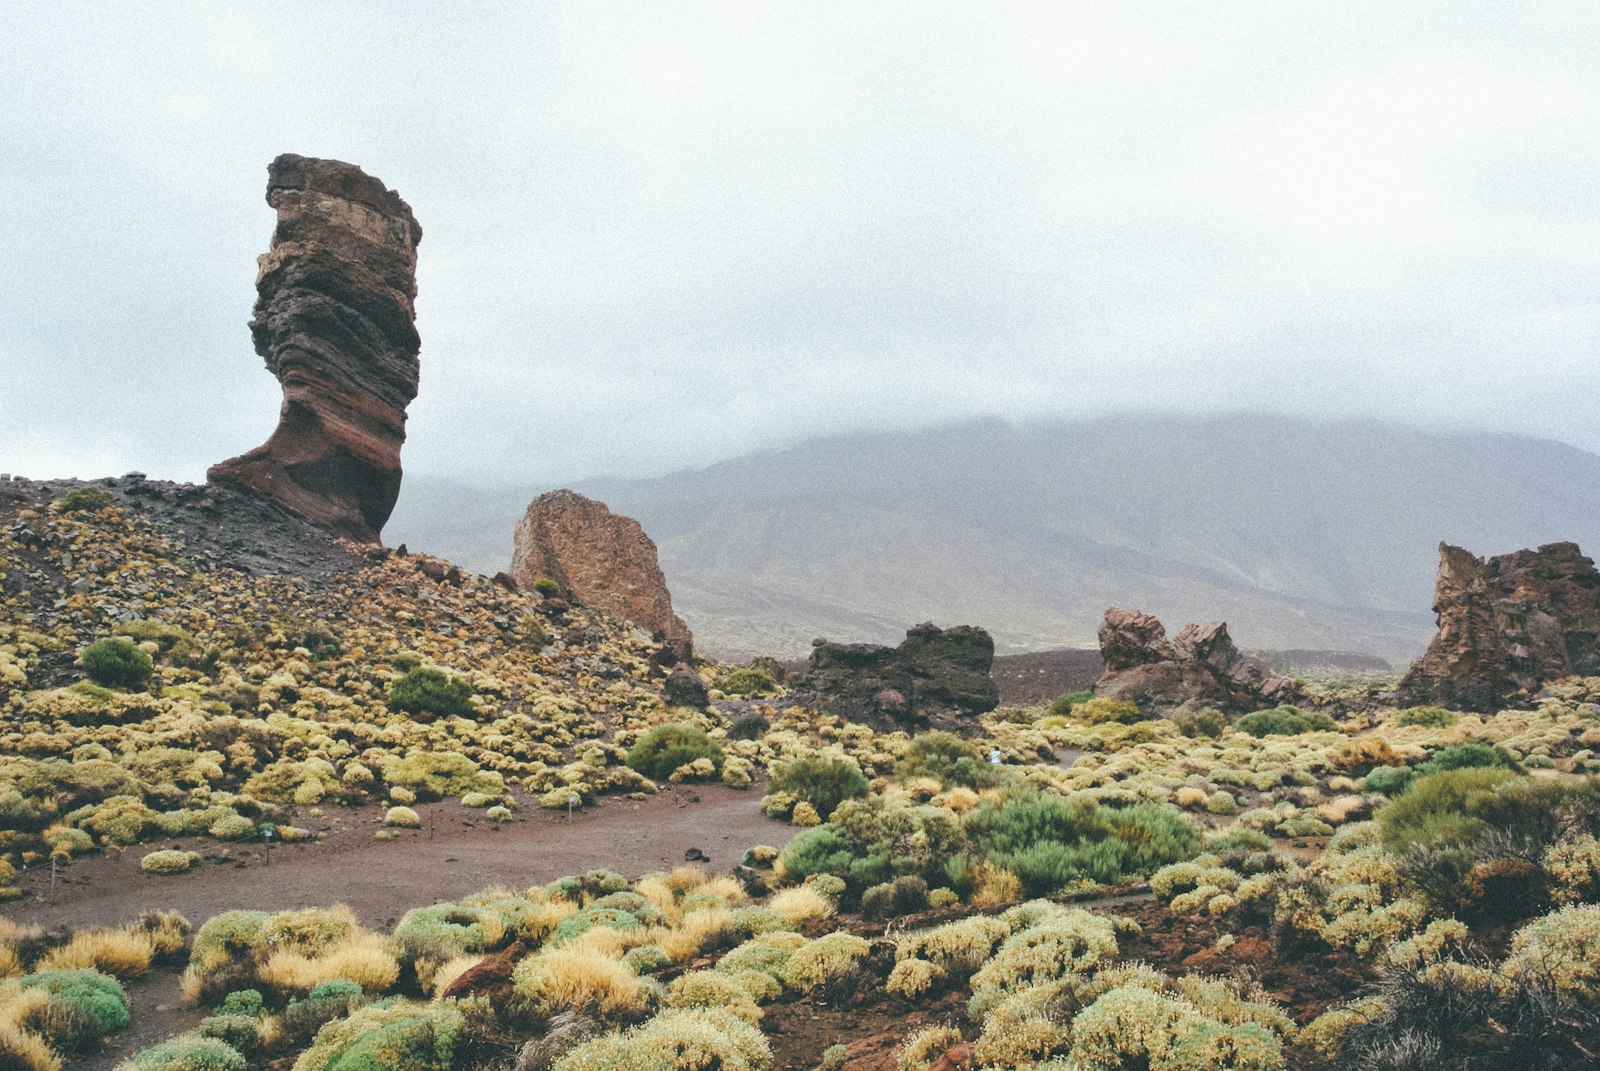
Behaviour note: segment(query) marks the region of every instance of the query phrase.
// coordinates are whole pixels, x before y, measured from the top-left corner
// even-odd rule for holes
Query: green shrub
[[[1093,698],[1073,706],[1072,715],[1075,719],[1092,725],[1110,723],[1129,724],[1152,719],[1154,715],[1144,711],[1135,703],[1129,701],[1106,698]]]
[[[244,989],[229,992],[220,1005],[213,1009],[213,1014],[217,1016],[239,1016],[256,1017],[262,1012],[264,999],[262,993],[255,989]]]
[[[40,971],[20,978],[19,984],[25,988],[39,988],[50,994],[53,999],[79,1009],[93,1020],[103,1034],[125,1028],[130,1020],[128,999],[121,983],[109,975],[90,969],[57,969]]]
[[[1235,723],[1235,729],[1259,738],[1271,735],[1296,735],[1316,731],[1335,731],[1338,727],[1337,723],[1327,715],[1315,712],[1306,712],[1290,705],[1283,706],[1246,715]]]
[[[1218,738],[1228,731],[1229,724],[1228,719],[1223,713],[1212,708],[1205,708],[1200,710],[1175,716],[1174,720],[1180,731],[1188,738]]]
[[[627,765],[647,777],[657,780],[665,780],[677,768],[703,758],[710,760],[715,771],[720,772],[724,759],[723,749],[701,730],[693,726],[682,724],[665,724],[654,727],[637,742],[627,755]]]
[[[980,807],[968,814],[962,824],[979,859],[1014,872],[1029,895],[1044,896],[1081,881],[1109,883],[1190,857],[1199,849],[1200,836],[1189,822],[1171,808],[1143,805],[1123,809],[1101,808],[1091,800],[1030,793]]]
[[[786,877],[802,880],[814,874],[841,874],[847,872],[856,855],[853,845],[831,826],[823,825],[804,830],[794,837],[780,854],[777,866]]]
[[[1516,779],[1517,775],[1506,769],[1465,768],[1442,771],[1418,777],[1404,793],[1377,812],[1385,848],[1398,855],[1414,844],[1435,847],[1468,847],[1487,826],[1487,817],[1497,809],[1498,788]]]
[[[775,768],[765,794],[787,793],[811,804],[825,820],[843,800],[864,797],[868,790],[868,781],[854,760],[817,753],[805,753]]]
[[[114,504],[116,500],[114,494],[106,488],[89,485],[85,485],[74,488],[52,502],[52,508],[61,513],[88,512],[97,512],[101,509]]]
[[[1400,726],[1415,726],[1439,728],[1445,728],[1455,725],[1459,720],[1459,713],[1435,706],[1417,706],[1400,710],[1397,719]]]
[[[1439,750],[1417,768],[1419,773],[1431,773],[1451,770],[1475,768],[1494,769],[1514,769],[1515,765],[1509,757],[1491,745],[1477,741],[1469,741],[1464,743]]]
[[[1094,697],[1094,692],[1086,690],[1063,693],[1049,703],[1047,713],[1054,715],[1068,715],[1074,706],[1091,701]]]
[[[407,672],[392,684],[388,704],[391,710],[417,715],[448,716],[468,716],[473,712],[470,701],[474,693],[469,683],[460,677],[435,667],[420,666]]]
[[[388,1000],[358,1010],[346,1018],[332,1020],[319,1030],[311,1047],[295,1062],[296,1071],[386,1071],[391,1068],[404,1068],[408,1071],[450,1071],[454,1064],[454,1051],[465,1020],[454,1000],[426,1005]]]
[[[768,672],[762,669],[750,667],[736,667],[723,672],[715,681],[713,687],[730,696],[762,696],[774,694],[779,690],[777,684]]]
[[[1393,797],[1404,791],[1416,774],[1414,770],[1408,767],[1383,766],[1375,768],[1367,774],[1363,782],[1363,788],[1365,792],[1378,793]]]
[[[79,664],[88,678],[95,683],[106,687],[131,690],[141,687],[149,680],[154,666],[149,655],[132,641],[123,637],[110,637],[93,642],[80,653]]]
[[[559,595],[561,589],[559,584],[553,579],[546,577],[542,577],[535,580],[532,585],[533,590],[544,597],[553,597]]]
[[[191,1034],[182,1035],[137,1053],[118,1067],[116,1071],[247,1071],[248,1064],[244,1056],[236,1049],[220,1039]]]
[[[946,787],[958,785],[974,788],[993,787],[1004,779],[1004,772],[988,761],[976,745],[948,732],[935,730],[919,734],[912,741],[900,763],[897,772],[904,779],[932,777]]]

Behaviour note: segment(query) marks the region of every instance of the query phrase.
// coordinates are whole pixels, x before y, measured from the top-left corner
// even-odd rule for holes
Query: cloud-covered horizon
[[[279,390],[249,346],[254,264],[273,227],[263,196],[267,161],[284,151],[353,161],[401,192],[423,223],[417,308],[424,369],[403,458],[408,471],[497,485],[659,473],[817,434],[998,415],[1016,422],[1146,408],[1201,412],[1246,409],[1518,432],[1600,449],[1591,407],[1600,379],[1600,68],[1592,62],[1600,10],[1584,5],[1231,6],[1184,14],[1164,5],[460,5],[59,5],[11,13],[0,183],[8,208],[0,228],[0,472],[92,476],[137,469],[184,480],[263,441],[275,421]]]

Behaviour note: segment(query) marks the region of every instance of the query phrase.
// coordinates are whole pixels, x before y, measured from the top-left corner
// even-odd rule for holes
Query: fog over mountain
[[[1431,591],[1441,539],[1485,555],[1567,538],[1593,551],[1600,538],[1600,457],[1558,442],[1506,435],[1427,432],[1380,423],[1250,415],[1206,417],[1129,415],[1023,426],[987,420],[902,433],[862,433],[819,439],[656,479],[582,481],[575,488],[640,521],[657,543],[675,603],[706,652],[728,657],[760,653],[800,655],[818,634],[839,640],[896,641],[914,621],[984,624],[1003,652],[1091,644],[1107,605],[1133,606],[1160,615],[1173,630],[1188,620],[1226,619],[1241,646],[1360,650],[1402,661],[1419,653],[1432,632]],[[528,501],[547,486],[494,491],[411,477],[384,538],[451,557],[482,572],[502,569],[510,559],[512,527]]]

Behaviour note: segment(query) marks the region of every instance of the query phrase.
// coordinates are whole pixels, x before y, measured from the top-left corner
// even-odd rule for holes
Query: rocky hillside
[[[1430,433],[1367,422],[1316,422],[1295,418],[1139,416],[1017,428],[989,421],[910,433],[844,435],[652,480],[580,482],[576,488],[639,520],[657,544],[675,604],[708,654],[800,656],[814,636],[892,643],[910,621],[971,622],[991,629],[999,652],[1091,645],[1107,605],[1135,606],[1173,621],[1225,619],[1242,647],[1366,651],[1402,665],[1421,652],[1433,630],[1430,603],[1439,540],[1498,552],[1567,538],[1589,546],[1600,534],[1600,457],[1556,443],[1508,436]],[[387,534],[486,571],[506,567],[515,521],[537,488],[487,492],[411,478]]]

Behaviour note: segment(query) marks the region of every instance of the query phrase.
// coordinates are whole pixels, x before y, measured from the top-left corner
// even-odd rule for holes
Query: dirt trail
[[[19,921],[75,927],[125,922],[150,909],[179,910],[196,925],[219,912],[237,908],[274,910],[345,903],[369,926],[387,927],[409,908],[457,898],[499,883],[517,889],[603,866],[630,876],[684,864],[687,849],[703,850],[713,873],[729,871],[746,848],[762,842],[782,847],[794,830],[759,813],[760,791],[704,786],[668,786],[645,801],[609,800],[596,809],[568,816],[525,805],[517,818],[500,829],[453,801],[417,806],[424,827],[387,842],[373,839],[383,808],[329,808],[329,821],[304,820],[300,823],[329,830],[322,843],[276,844],[266,859],[261,844],[221,845],[211,840],[164,842],[82,859],[63,869],[52,897],[47,866],[22,875],[29,898],[4,906],[4,914]],[[172,844],[199,851],[207,857],[193,873],[175,877],[146,876],[137,865],[146,852]]]
[[[698,849],[710,859],[701,866],[723,873],[735,866],[745,848],[761,843],[783,846],[795,830],[760,814],[760,788],[740,791],[717,785],[667,786],[646,801],[608,800],[595,809],[571,815],[541,810],[528,800],[516,819],[499,829],[454,800],[416,806],[424,826],[388,842],[375,839],[383,807],[331,808],[321,823],[302,813],[292,820],[327,832],[322,843],[276,844],[267,859],[260,844],[222,845],[210,840],[164,842],[82,859],[62,869],[52,898],[47,867],[24,873],[21,883],[31,896],[3,907],[5,916],[50,927],[119,924],[153,908],[181,911],[196,926],[222,911],[239,908],[274,910],[345,903],[369,926],[388,928],[409,908],[455,899],[499,883],[517,889],[597,868],[613,869],[630,877],[683,864],[688,849]],[[185,1006],[178,990],[178,970],[165,966],[127,984],[134,1017],[129,1029],[109,1037],[101,1051],[76,1057],[70,1065],[81,1071],[108,1071],[130,1054],[194,1026],[205,1012]],[[137,862],[145,853],[174,843],[208,856],[195,871],[177,878],[143,875]]]

